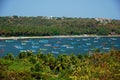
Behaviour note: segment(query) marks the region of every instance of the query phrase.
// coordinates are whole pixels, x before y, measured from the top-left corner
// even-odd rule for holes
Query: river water
[[[106,52],[109,51],[114,48],[115,49],[116,49],[120,50],[120,37],[80,37],[78,38],[41,38],[37,39],[39,38],[33,39],[25,39],[11,40],[13,39],[7,40],[0,40],[0,57],[4,56],[8,53],[13,53],[14,55],[18,55],[19,52],[22,52],[31,51],[36,54],[37,52],[46,53],[52,53],[56,55],[63,53],[69,54],[72,53],[76,54],[80,53],[83,54],[92,52],[96,49],[98,49],[102,52]]]

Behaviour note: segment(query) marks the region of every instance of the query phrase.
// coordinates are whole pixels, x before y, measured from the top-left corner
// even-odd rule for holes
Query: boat
[[[62,52],[65,52],[65,50],[63,49],[59,50]]]
[[[22,42],[27,43],[31,41],[28,40],[22,40]]]
[[[117,38],[109,38],[112,40],[117,40]]]
[[[48,40],[41,40],[38,42],[43,43],[48,43]]]
[[[36,50],[27,50],[27,52],[36,52]]]
[[[76,44],[76,42],[71,42],[71,44]]]
[[[95,40],[96,41],[92,41],[95,43],[99,42]]]
[[[66,48],[71,49],[75,48],[72,46],[67,46]]]
[[[5,40],[5,42],[14,42],[14,40]]]
[[[41,51],[46,51],[48,49],[40,48]]]
[[[26,45],[28,43],[21,43],[21,45]]]
[[[5,45],[0,45],[0,47],[5,47]]]
[[[55,51],[50,52],[54,54],[59,54],[59,52]]]
[[[84,51],[88,51],[88,49],[84,49]]]
[[[46,44],[43,46],[47,46],[48,47],[52,45],[50,44]]]
[[[82,39],[83,41],[87,41],[89,39]]]
[[[25,50],[20,50],[20,52],[28,52]]]
[[[40,44],[36,42],[32,42],[32,45],[38,45]]]
[[[92,44],[90,43],[86,43],[87,46],[88,44],[88,46]]]
[[[111,48],[103,47],[104,50],[109,50]]]
[[[70,45],[68,45],[63,45],[60,47],[66,47]]]
[[[62,42],[58,41],[57,40],[56,44],[60,44]]]
[[[14,47],[18,49],[24,49],[22,48],[24,47],[20,46],[15,45]]]

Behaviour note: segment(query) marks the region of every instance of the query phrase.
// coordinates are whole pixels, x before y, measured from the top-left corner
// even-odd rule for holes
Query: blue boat
[[[39,48],[39,46],[32,46],[32,48]]]

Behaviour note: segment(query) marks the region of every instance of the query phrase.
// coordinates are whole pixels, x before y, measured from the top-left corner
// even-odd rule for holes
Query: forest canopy
[[[120,20],[109,19],[103,18],[79,18],[63,17],[49,17],[43,16],[31,17],[23,16],[19,16],[13,15],[15,16],[10,16],[0,17],[0,36],[44,36],[61,35],[76,35],[89,34],[106,35],[116,35],[120,34]]]

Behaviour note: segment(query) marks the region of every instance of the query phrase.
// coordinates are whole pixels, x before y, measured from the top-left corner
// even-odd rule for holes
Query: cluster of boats
[[[91,51],[92,51],[97,48],[98,49],[106,51],[108,51],[112,48],[114,47],[120,49],[120,41],[119,43],[120,38],[107,38],[109,37],[105,38],[99,38],[93,37],[95,38],[86,37],[82,37],[84,38],[60,38],[44,39],[27,39],[23,40],[25,39],[17,40],[8,40],[0,41],[0,50],[1,52],[5,50],[7,53],[7,49],[9,52],[10,50],[8,50],[8,48],[10,45],[11,52],[15,53],[14,52],[14,51],[17,52],[22,52],[31,51],[36,53],[36,52],[40,51],[44,53],[51,53],[55,54],[64,53],[85,53]],[[7,48],[6,47],[7,45]]]

